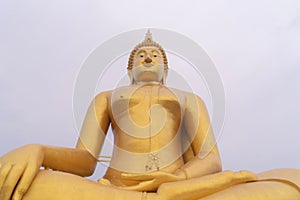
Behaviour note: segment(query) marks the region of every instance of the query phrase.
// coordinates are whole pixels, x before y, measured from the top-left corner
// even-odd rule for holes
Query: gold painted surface
[[[295,169],[283,169],[270,171],[256,175],[248,171],[233,172],[229,171],[222,171],[219,154],[215,141],[209,118],[204,102],[194,94],[167,87],[165,83],[168,68],[165,53],[158,44],[153,42],[151,37],[148,33],[144,42],[136,47],[130,57],[128,72],[132,85],[100,93],[93,100],[87,112],[77,144],[75,149],[32,144],[22,147],[3,155],[0,159],[0,200],[14,199],[35,200],[80,200],[85,199],[94,200],[130,200],[137,199],[160,200],[198,200],[233,200],[237,199],[250,200],[262,199],[267,200],[288,199],[286,200],[300,199],[300,171]],[[98,160],[108,157],[99,157],[106,133],[110,124],[113,130],[115,144],[109,167],[104,177],[95,182],[86,179],[81,176],[90,176],[94,171]],[[49,170],[40,170],[41,165]]]

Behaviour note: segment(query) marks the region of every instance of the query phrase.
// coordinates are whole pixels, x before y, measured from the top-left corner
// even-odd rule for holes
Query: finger
[[[138,180],[150,180],[156,177],[154,173],[138,174],[132,174],[122,173],[121,176],[123,179]]]
[[[0,170],[0,195],[2,194],[2,190],[3,184],[4,184],[9,173],[12,167],[12,165],[10,164],[6,164],[8,165],[4,165]]]
[[[123,189],[137,191],[148,191],[153,189],[154,188],[153,183],[154,185],[154,180],[150,180],[152,181],[145,181],[140,183],[136,185],[124,187],[122,187]]]
[[[107,179],[101,178],[97,180],[98,183],[103,185],[112,186],[111,182]]]
[[[33,165],[28,165],[25,170],[22,177],[21,178],[15,190],[13,197],[14,200],[21,200],[24,194],[26,193],[30,186],[37,173],[39,172],[39,168],[38,168]]]
[[[11,199],[14,189],[21,177],[24,170],[24,166],[20,165],[22,166],[13,165],[8,175],[4,184],[3,183],[2,191],[0,197],[1,200],[7,200]]]

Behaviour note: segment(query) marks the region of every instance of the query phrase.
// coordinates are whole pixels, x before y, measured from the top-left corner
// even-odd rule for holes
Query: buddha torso
[[[110,112],[111,124],[113,131],[115,144],[111,164],[105,176],[105,177],[117,185],[127,185],[136,184],[136,182],[123,181],[119,174],[123,172],[136,173],[143,173],[158,170],[173,172],[183,165],[182,153],[180,140],[181,126],[185,106],[185,96],[182,92],[159,85],[145,85],[143,86],[132,86],[120,88],[113,91],[110,96]]]

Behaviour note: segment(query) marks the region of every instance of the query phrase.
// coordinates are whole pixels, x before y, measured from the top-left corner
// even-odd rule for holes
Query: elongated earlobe
[[[130,85],[133,85],[134,83],[133,74],[132,76],[132,71],[130,70],[128,70],[128,74],[130,81]]]
[[[168,74],[168,70],[166,69],[165,68],[162,80],[162,85],[166,85],[166,78]]]

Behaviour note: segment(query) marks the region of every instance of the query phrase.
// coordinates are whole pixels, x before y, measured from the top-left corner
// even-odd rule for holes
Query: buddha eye
[[[157,57],[157,55],[154,55],[154,57]]]
[[[145,57],[143,56],[145,55],[140,55],[141,58]]]

